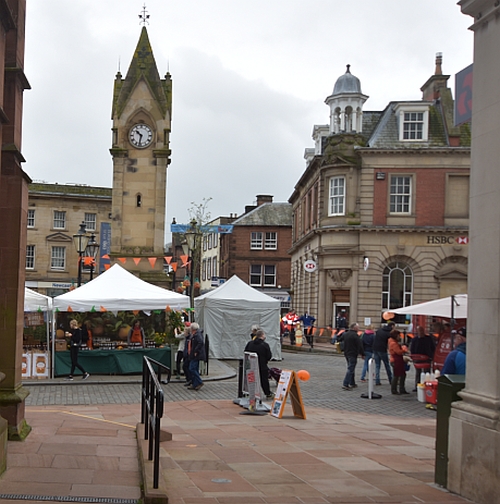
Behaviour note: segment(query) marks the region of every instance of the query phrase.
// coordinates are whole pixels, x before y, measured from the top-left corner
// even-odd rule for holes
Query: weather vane
[[[149,24],[148,20],[150,16],[151,15],[147,14],[146,6],[144,3],[143,8],[143,9],[139,15],[140,20],[140,24],[144,25]]]

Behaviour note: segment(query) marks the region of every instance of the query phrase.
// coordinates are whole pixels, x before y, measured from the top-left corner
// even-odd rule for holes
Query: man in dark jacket
[[[395,327],[394,322],[390,322],[376,331],[373,346],[373,355],[376,366],[376,374],[375,379],[376,385],[381,385],[380,372],[381,363],[383,360],[387,375],[390,384],[392,381],[392,372],[389,364],[388,351],[388,342],[391,330]]]
[[[351,390],[357,386],[355,383],[355,369],[357,362],[358,355],[361,355],[364,359],[364,352],[362,343],[360,337],[358,336],[359,326],[356,322],[355,324],[351,324],[350,329],[342,335],[344,346],[344,353],[347,363],[347,369],[342,388],[345,390]]]
[[[442,374],[466,374],[466,331],[465,327],[461,327],[454,336],[454,343],[455,349],[447,356],[443,367],[441,371]]]
[[[190,327],[191,333],[191,338],[187,339],[189,367],[189,373],[192,384],[188,388],[192,390],[200,390],[203,385],[203,382],[199,373],[199,361],[206,361],[205,345],[203,335],[197,323],[192,323]]]
[[[267,398],[269,399],[273,397],[270,390],[268,375],[268,363],[272,357],[272,353],[269,346],[265,341],[266,337],[264,333],[265,332],[258,328],[255,338],[247,343],[244,351],[249,352],[256,353],[258,357],[260,380],[263,391]]]

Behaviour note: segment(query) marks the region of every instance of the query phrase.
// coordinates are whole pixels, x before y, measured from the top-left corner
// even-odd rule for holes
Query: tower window
[[[136,207],[138,208],[142,207],[142,197],[139,193],[136,197]]]

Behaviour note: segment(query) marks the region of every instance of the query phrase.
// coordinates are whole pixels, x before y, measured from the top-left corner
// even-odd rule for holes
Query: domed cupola
[[[350,73],[350,65],[347,65],[346,73],[338,78],[334,86],[333,93],[326,98],[325,102],[330,108],[330,133],[358,133],[362,132],[362,107],[368,96],[362,94],[360,80]]]

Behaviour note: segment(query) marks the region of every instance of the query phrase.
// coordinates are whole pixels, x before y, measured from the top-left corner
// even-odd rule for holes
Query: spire
[[[121,114],[131,94],[140,79],[145,79],[161,108],[163,113],[166,113],[169,108],[168,87],[160,78],[156,63],[146,28],[144,25],[141,30],[141,34],[125,78],[124,80],[119,79],[115,80],[115,96],[113,102],[113,116]]]

